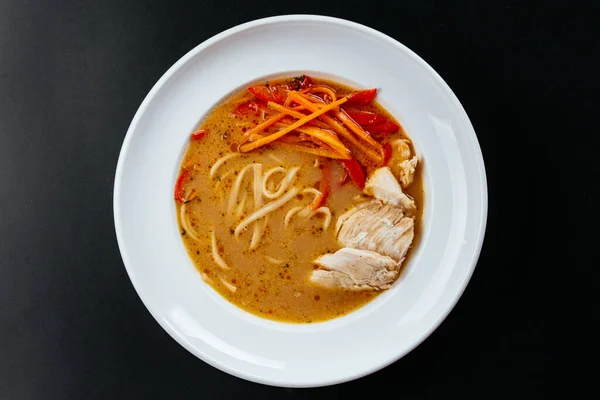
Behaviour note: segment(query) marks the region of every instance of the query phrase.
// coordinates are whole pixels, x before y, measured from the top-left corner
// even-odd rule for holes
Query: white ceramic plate
[[[114,194],[114,214],[117,237],[126,269],[142,301],[164,329],[185,348],[204,361],[235,376],[261,383],[292,387],[319,386],[343,382],[369,374],[399,359],[418,345],[439,325],[458,300],[473,272],[483,241],[487,211],[487,190],[483,160],[473,128],[459,101],[438,74],[412,51],[384,34],[353,22],[318,16],[298,15],[263,19],[238,26],[215,36],[192,50],[171,67],[151,90],[137,112],[126,135],[117,166]],[[296,75],[300,73],[331,78],[358,87],[380,87],[379,101],[400,120],[424,160],[425,209],[422,241],[395,285],[366,306],[344,317],[322,323],[299,325],[274,322],[246,313],[226,301],[203,282],[184,249],[177,227],[173,188],[190,132],[211,108],[233,91],[268,77]]]

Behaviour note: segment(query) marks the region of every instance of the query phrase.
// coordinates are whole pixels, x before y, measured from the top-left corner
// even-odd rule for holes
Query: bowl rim
[[[488,208],[488,192],[486,172],[480,145],[471,122],[462,104],[446,82],[432,67],[413,51],[397,40],[377,30],[356,22],[345,19],[327,16],[310,14],[288,14],[257,19],[234,26],[213,36],[194,47],[174,63],[158,80],[150,90],[138,108],[129,126],[120,151],[116,168],[113,193],[113,217],[118,247],[128,276],[141,301],[152,316],[167,333],[189,352],[208,364],[229,374],[252,382],[281,387],[319,387],[348,382],[369,375],[394,363],[416,348],[436,330],[454,308],[469,283],[480,256],[486,231]],[[120,218],[121,181],[126,158],[132,138],[137,128],[139,121],[156,94],[171,77],[192,58],[202,51],[229,37],[253,28],[282,22],[315,22],[338,25],[357,30],[395,46],[428,72],[453,103],[464,123],[473,146],[474,157],[479,173],[481,192],[481,212],[478,218],[479,224],[475,238],[475,243],[464,278],[452,300],[448,302],[439,317],[429,328],[425,330],[419,339],[405,350],[379,363],[340,378],[331,378],[306,384],[295,384],[249,374],[230,367],[214,359],[204,356],[180,337],[179,333],[155,314],[139,289],[139,284],[131,270],[131,263],[126,246]]]

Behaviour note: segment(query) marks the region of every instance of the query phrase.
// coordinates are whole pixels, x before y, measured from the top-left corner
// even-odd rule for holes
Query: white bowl
[[[460,297],[472,274],[483,242],[487,211],[487,190],[483,160],[473,128],[463,108],[448,86],[432,68],[406,47],[382,33],[352,22],[320,16],[291,15],[258,20],[235,27],[217,35],[193,49],[170,68],[151,90],[137,112],[126,135],[117,166],[114,194],[114,214],[117,237],[126,269],[142,301],[161,326],[179,343],[202,360],[228,373],[255,382],[288,387],[307,387],[334,384],[364,376],[396,361],[417,346],[441,323]],[[344,317],[321,323],[299,325],[274,322],[246,313],[228,302],[203,282],[184,249],[177,227],[173,189],[180,164],[191,130],[215,104],[239,88],[274,75],[295,75],[302,72],[315,76],[328,77],[356,86],[380,88],[379,101],[400,120],[424,160],[425,209],[422,239],[401,276],[393,287],[362,308]]]

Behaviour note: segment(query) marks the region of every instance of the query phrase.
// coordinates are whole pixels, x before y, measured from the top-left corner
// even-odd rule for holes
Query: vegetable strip
[[[301,145],[282,142],[276,142],[274,144],[283,148],[288,148],[288,149],[320,156],[335,159],[341,159],[341,155],[331,149],[328,149],[324,147],[315,148]]]
[[[332,129],[366,154],[371,159],[378,163],[381,161],[381,155],[377,152],[364,145],[357,139],[338,121],[334,118],[328,115],[323,115],[322,118]],[[302,105],[311,111],[319,110],[318,106],[306,98],[293,92],[292,91],[290,97],[292,97],[294,101]]]
[[[333,102],[309,115],[305,116],[286,128],[279,131],[271,135],[265,137],[257,141],[244,144],[240,148],[240,152],[248,152],[255,149],[270,143],[276,140],[297,128],[320,116],[344,103],[347,99],[343,98],[335,102]],[[294,96],[294,92],[289,92],[293,94]]]
[[[380,152],[382,148],[381,145],[376,141],[359,125],[355,121],[350,118],[346,112],[342,110],[342,111],[335,114],[347,127],[359,137],[374,147]]]
[[[346,159],[350,159],[351,155],[350,151],[339,139],[333,132],[327,131],[316,127],[308,126],[302,126],[304,127],[297,128],[296,131],[303,133],[317,139],[321,142],[326,144],[340,154],[341,157],[337,158]],[[276,125],[280,127],[280,124]]]

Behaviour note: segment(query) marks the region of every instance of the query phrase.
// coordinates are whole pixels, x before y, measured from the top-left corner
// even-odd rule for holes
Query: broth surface
[[[210,170],[216,161],[228,154],[236,152],[244,131],[261,122],[257,115],[246,118],[233,117],[232,113],[239,105],[254,98],[245,89],[215,108],[198,126],[209,133],[200,140],[191,140],[182,163],[181,174],[186,168],[194,170],[186,184],[186,190],[197,192],[198,196],[184,205],[176,200],[181,236],[186,249],[203,279],[222,296],[235,305],[255,315],[283,322],[306,323],[328,320],[348,313],[366,304],[380,293],[375,291],[352,291],[317,287],[310,282],[309,277],[314,268],[313,261],[321,254],[334,252],[342,247],[335,237],[335,223],[338,216],[367,197],[351,182],[339,186],[344,171],[339,161],[331,161],[332,178],[331,191],[326,203],[332,214],[332,219],[328,229],[323,229],[324,219],[319,215],[309,218],[294,217],[286,230],[283,222],[287,211],[296,206],[309,205],[312,199],[307,195],[300,194],[288,203],[271,214],[260,244],[255,250],[248,250],[253,230],[249,229],[236,238],[234,234],[234,227],[252,212],[251,203],[238,218],[227,210],[228,196],[241,170],[251,163],[261,163],[263,172],[277,166],[287,168],[300,167],[294,186],[303,187],[319,187],[323,162],[320,157],[275,146],[267,146],[254,152],[240,154],[226,161],[218,170],[214,178],[210,179]],[[418,211],[415,220],[415,236],[411,248],[419,243],[423,205],[423,183],[419,165],[413,184],[404,191],[414,198]],[[211,235],[214,229],[219,254],[231,269],[226,270],[216,265],[212,255]],[[250,203],[252,191],[252,175],[250,171],[243,181],[240,193],[243,199],[246,192]],[[317,83],[331,87],[341,94],[349,93],[354,90],[331,81],[312,79]],[[397,122],[385,109],[375,103],[360,108],[382,114]],[[190,236],[181,225],[181,207],[189,226],[195,233],[198,240]],[[390,140],[401,137],[408,138],[402,129],[391,136]],[[357,154],[356,158],[370,169],[375,168]],[[403,265],[410,259],[410,252]]]

